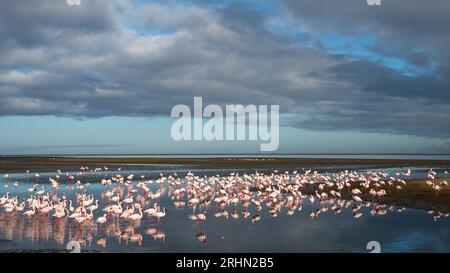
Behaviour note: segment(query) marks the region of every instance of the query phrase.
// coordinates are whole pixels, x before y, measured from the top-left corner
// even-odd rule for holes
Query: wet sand
[[[449,211],[450,209],[450,190],[449,186],[444,186],[438,193],[429,187],[426,183],[427,179],[410,179],[406,180],[406,184],[405,188],[399,191],[393,190],[395,189],[388,190],[389,197],[384,201],[387,203],[391,203],[411,208],[428,209],[426,210],[439,209]],[[450,178],[438,178],[434,180],[434,183],[438,184],[443,181],[450,182]]]
[[[297,158],[268,158],[254,157],[204,158],[170,158],[142,157],[136,158],[114,157],[0,157],[0,173],[17,172],[24,172],[28,170],[31,172],[50,172],[58,169],[69,170],[77,170],[81,166],[116,166],[121,164],[130,166],[144,164],[181,165],[206,168],[225,168],[229,169],[238,168],[279,168],[283,169],[304,168],[308,168],[333,166],[351,169],[357,167],[379,168],[398,167],[433,167],[450,168],[450,160],[422,160],[374,159],[329,159],[323,158],[319,159]]]

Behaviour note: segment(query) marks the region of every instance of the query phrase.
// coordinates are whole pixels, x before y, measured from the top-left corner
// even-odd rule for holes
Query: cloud
[[[155,1],[145,4],[137,4],[133,1],[87,1],[80,7],[69,7],[61,1],[35,1],[0,2],[0,95],[0,115],[50,115],[94,118],[105,116],[169,116],[171,107],[179,103],[192,104],[192,96],[203,96],[205,103],[278,104],[285,117],[282,122],[288,126],[318,130],[344,130],[397,133],[450,138],[450,129],[442,125],[450,113],[449,96],[446,89],[450,80],[449,55],[441,42],[448,41],[448,11],[446,2],[434,0],[440,9],[418,1],[403,8],[398,1],[391,1],[378,10],[359,4],[366,1],[333,1],[333,14],[329,13],[329,6],[320,1],[272,1],[279,8],[262,11],[243,3],[212,5],[172,1]],[[372,54],[369,59],[347,52],[336,54],[321,39],[330,34],[355,38],[371,36],[376,42],[361,46]],[[421,68],[413,76],[405,72],[411,67]],[[400,60],[408,65],[408,69],[398,65],[391,60]],[[273,29],[273,21],[281,23]],[[420,10],[421,16],[411,16]]]
[[[450,55],[445,48],[450,41],[449,31],[450,27],[450,2],[445,0],[432,0],[428,1],[416,0],[405,1],[401,0],[382,1],[382,5],[374,7],[366,5],[366,1],[354,0],[316,1],[308,0],[280,0],[300,22],[303,28],[315,31],[354,36],[362,35],[373,35],[381,41],[379,50],[385,53],[398,54],[408,58],[412,61],[419,55],[413,53],[418,50],[423,51],[417,54],[430,54],[427,56],[443,59],[447,64],[450,60]]]

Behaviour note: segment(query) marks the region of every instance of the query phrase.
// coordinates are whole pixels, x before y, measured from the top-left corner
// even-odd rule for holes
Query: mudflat
[[[145,164],[184,165],[196,167],[211,168],[279,168],[283,169],[304,168],[309,168],[329,166],[333,166],[345,168],[360,167],[382,168],[391,167],[433,167],[450,168],[450,160],[383,159],[362,159],[308,158],[254,157],[222,157],[218,158],[204,157],[189,158],[177,157],[80,157],[45,157],[41,156],[25,157],[3,157],[0,157],[0,172],[23,172],[27,170],[31,172],[37,172],[73,169],[77,169],[81,166],[97,166]]]

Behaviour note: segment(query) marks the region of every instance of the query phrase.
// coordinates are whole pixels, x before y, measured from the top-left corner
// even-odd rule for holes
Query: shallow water
[[[312,206],[306,198],[302,201],[301,210],[296,210],[293,215],[287,215],[287,209],[283,208],[276,217],[272,217],[265,206],[258,212],[251,205],[249,209],[250,214],[246,219],[242,213],[242,207],[229,205],[226,209],[230,215],[228,218],[214,216],[215,212],[222,211],[213,204],[206,209],[207,219],[204,223],[193,222],[188,216],[194,211],[192,207],[175,208],[168,195],[169,191],[166,186],[162,198],[152,201],[148,200],[145,208],[149,208],[153,201],[168,209],[167,215],[159,221],[145,216],[138,222],[109,218],[108,222],[102,225],[93,224],[80,226],[69,219],[53,219],[48,216],[38,215],[28,218],[17,212],[11,213],[0,211],[0,251],[64,251],[68,242],[74,240],[81,242],[81,251],[116,252],[370,252],[366,248],[368,241],[378,241],[381,245],[381,252],[450,252],[449,218],[442,217],[436,222],[425,210],[409,209],[399,212],[396,207],[386,207],[387,213],[383,215],[373,215],[369,213],[372,207],[364,207],[360,209],[362,217],[355,219],[352,213],[353,203],[336,215],[331,209],[311,219],[310,212],[323,208],[329,208],[331,204],[315,202]],[[103,172],[101,173],[86,173],[78,178],[84,183],[91,182],[91,187],[80,190],[65,188],[69,183],[66,178],[52,194],[59,197],[65,192],[68,198],[75,201],[77,192],[93,193],[96,200],[100,199],[100,209],[95,211],[95,219],[103,214],[101,208],[109,202],[101,194],[110,188],[99,183],[102,178],[108,178],[113,173]],[[0,196],[9,191],[11,196],[30,197],[26,190],[36,183],[44,185],[46,190],[51,190],[47,176],[56,175],[50,172],[37,178],[32,174],[11,174],[6,180],[3,176],[0,185]],[[139,243],[120,239],[118,235],[126,230],[143,236]],[[139,171],[135,177],[145,175],[145,179],[155,179],[161,170]],[[419,178],[426,174],[426,169],[413,169],[413,176]],[[165,239],[156,239],[150,234],[155,232],[165,234]],[[252,216],[259,214],[262,220],[253,223]],[[235,220],[231,215],[234,209],[238,216]],[[156,190],[160,185],[154,183],[151,190]],[[127,188],[124,184],[121,188],[126,196]],[[196,213],[203,212],[206,208],[197,208]],[[17,187],[13,185],[14,181],[20,181]],[[394,168],[387,171],[395,172],[399,170]],[[103,241],[107,241],[105,246],[99,245]],[[123,176],[131,171],[122,171]],[[180,171],[179,176],[185,175]],[[111,187],[118,187],[114,183]]]

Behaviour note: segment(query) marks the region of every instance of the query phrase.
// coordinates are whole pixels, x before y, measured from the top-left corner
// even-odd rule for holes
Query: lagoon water
[[[331,205],[315,203],[311,205],[307,199],[303,200],[301,209],[289,216],[285,208],[276,217],[270,216],[265,205],[259,213],[251,206],[249,210],[250,214],[246,219],[241,212],[241,207],[227,206],[230,217],[215,217],[214,213],[220,210],[213,204],[206,209],[207,219],[204,223],[194,222],[188,217],[193,211],[192,207],[175,208],[166,190],[157,202],[168,209],[167,215],[159,221],[145,216],[138,222],[131,223],[127,221],[109,218],[108,222],[102,225],[79,226],[70,219],[53,219],[48,216],[36,215],[28,219],[20,213],[8,213],[0,210],[0,252],[33,251],[51,252],[66,251],[67,242],[75,240],[81,243],[81,251],[94,252],[370,252],[366,248],[369,241],[376,241],[380,243],[382,252],[450,252],[450,218],[443,217],[436,221],[423,209],[388,207],[386,215],[373,215],[369,213],[371,207],[362,207],[362,217],[355,219],[352,214],[352,204],[337,215],[330,209],[321,213],[318,217],[311,218],[309,213]],[[51,189],[48,178],[56,173],[40,174],[39,179],[32,174],[10,174],[9,178],[0,177],[0,196],[9,191],[11,196],[18,195],[21,199],[30,197],[26,190],[36,183],[45,186],[47,191]],[[75,201],[77,192],[81,193],[85,191],[100,200],[100,209],[108,202],[102,195],[109,187],[100,184],[100,179],[109,177],[118,172],[101,172],[97,173],[86,173],[79,178],[83,183],[90,182],[91,187],[81,190],[65,188],[69,183],[67,178],[63,179],[58,189],[52,192],[58,196],[65,192],[68,199]],[[179,166],[151,166],[147,166],[148,171],[142,170],[123,170],[122,175],[134,173],[136,178],[144,175],[146,179],[156,179],[161,171],[166,175],[172,174],[176,170],[181,178],[188,171]],[[142,235],[142,240],[134,241],[118,239],[124,231]],[[191,170],[198,175],[216,173],[226,175],[230,170]],[[413,171],[413,177],[423,177],[428,170],[416,167]],[[252,216],[259,214],[262,220],[253,223]],[[103,213],[99,208],[95,213],[95,218],[100,217]],[[153,238],[156,233],[165,234],[165,238]],[[155,190],[161,186],[154,183],[151,188]],[[125,195],[128,187],[122,185],[122,190]],[[235,214],[237,219],[230,216],[236,208]],[[20,182],[17,187],[12,184],[16,181]],[[391,173],[398,169],[390,169]],[[133,181],[134,185],[139,181]],[[110,187],[118,187],[114,184]]]

